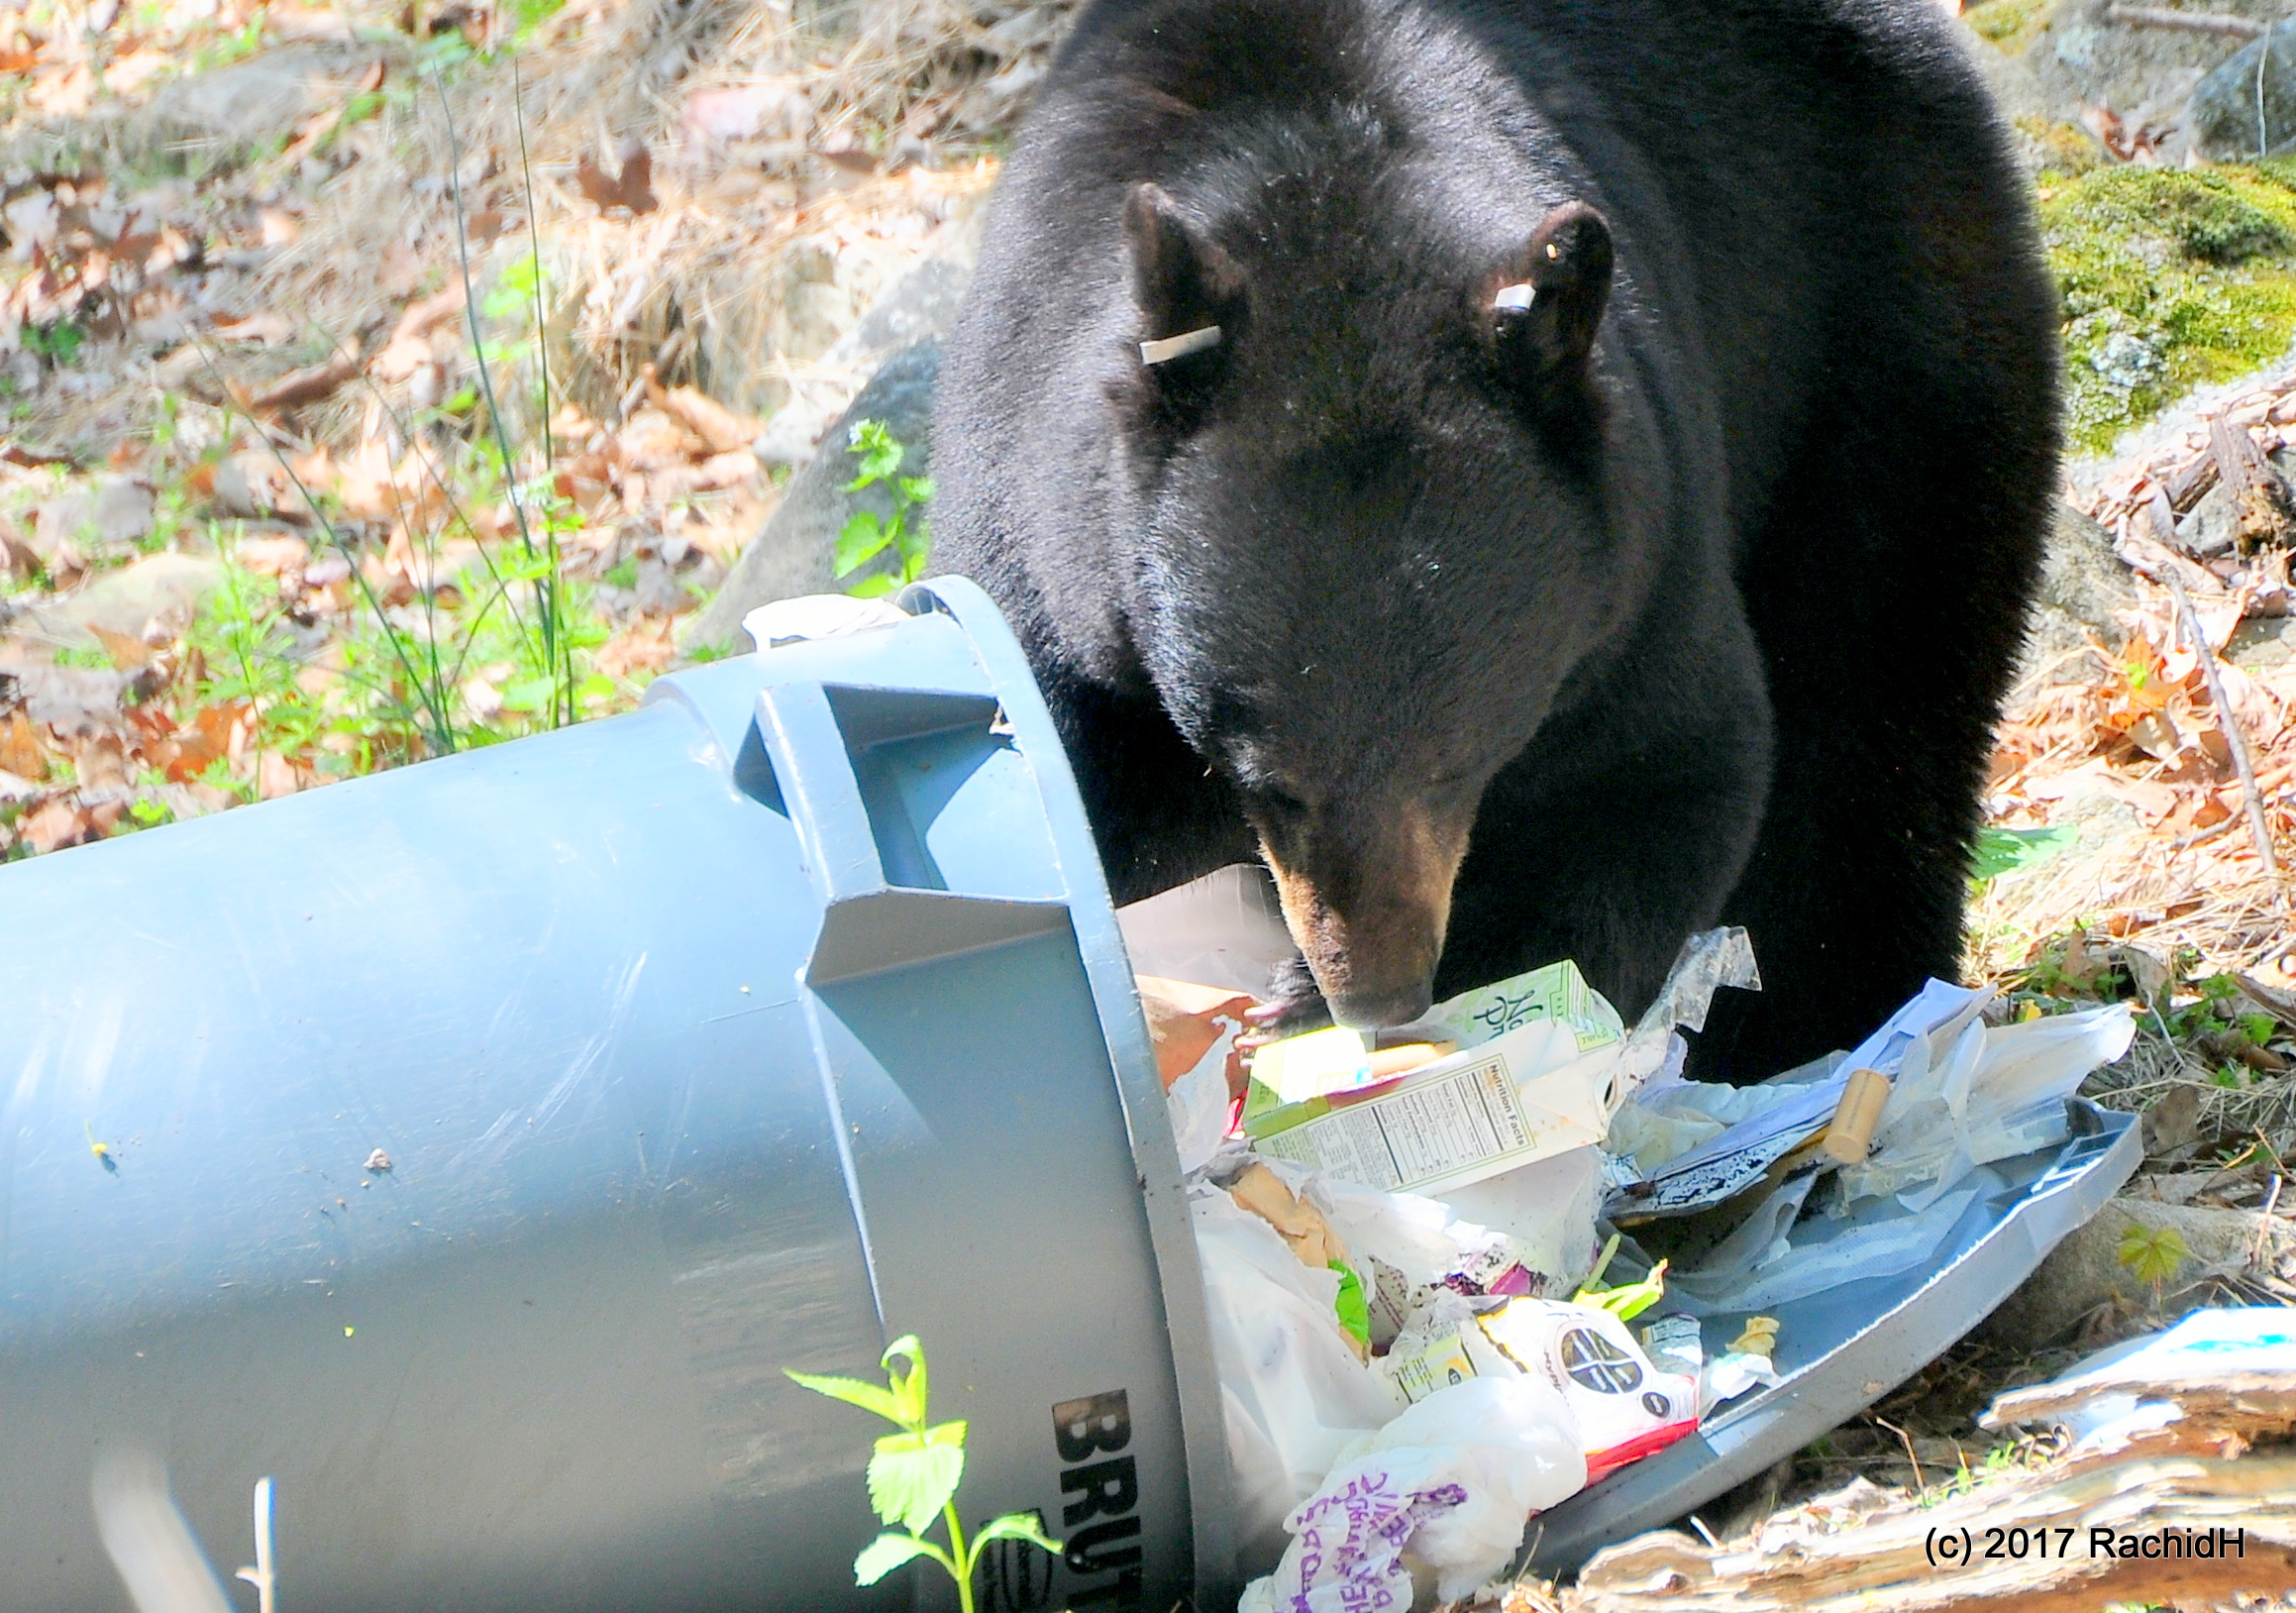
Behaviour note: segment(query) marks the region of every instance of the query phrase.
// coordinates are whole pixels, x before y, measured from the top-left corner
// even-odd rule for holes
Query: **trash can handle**
[[[825,908],[885,890],[888,884],[847,741],[822,684],[813,681],[770,685],[758,695],[759,730],[769,753],[788,817],[797,832],[805,861]]]

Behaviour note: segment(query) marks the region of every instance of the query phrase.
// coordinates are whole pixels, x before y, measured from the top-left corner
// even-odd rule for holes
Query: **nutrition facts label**
[[[1504,1058],[1494,1057],[1422,1082],[1406,1082],[1394,1090],[1255,1140],[1257,1151],[1331,1172],[1344,1179],[1393,1191],[1421,1191],[1458,1174],[1532,1148],[1534,1140]]]

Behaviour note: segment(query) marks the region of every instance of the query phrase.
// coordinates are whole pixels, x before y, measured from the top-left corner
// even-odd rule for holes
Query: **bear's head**
[[[1162,702],[1188,740],[1234,790],[1276,875],[1287,918],[1337,1021],[1364,1027],[1408,1022],[1428,1008],[1454,887],[1487,786],[1527,746],[1645,585],[1651,545],[1619,530],[1605,419],[1613,407],[1596,345],[1613,281],[1613,237],[1601,213],[1577,201],[1536,208],[1508,237],[1501,207],[1458,221],[1403,192],[1408,170],[1335,178],[1304,163],[1243,185],[1212,180],[1179,199],[1153,182],[1129,188],[1121,222],[1133,317],[1107,390],[1117,418],[1107,499],[1129,567],[1116,608]],[[1535,842],[1482,853],[1536,858]]]

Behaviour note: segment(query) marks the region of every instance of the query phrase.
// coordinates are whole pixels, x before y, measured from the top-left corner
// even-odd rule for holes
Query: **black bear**
[[[1968,844],[2052,490],[2057,437],[2054,296],[2003,130],[1931,0],[1095,0],[1059,54],[995,194],[978,278],[951,338],[936,412],[936,563],[975,576],[1011,615],[1070,747],[1115,897],[1131,901],[1236,859],[1265,857],[1325,1005],[1345,1024],[1408,1022],[1439,996],[1567,956],[1629,1017],[1649,1000],[1686,932],[1723,919],[1750,929],[1767,989],[1721,1005],[1698,1053],[1702,1070],[1746,1080],[1858,1038],[1931,975],[1956,971]]]

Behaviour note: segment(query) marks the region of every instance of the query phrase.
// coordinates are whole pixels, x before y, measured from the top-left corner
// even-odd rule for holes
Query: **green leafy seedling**
[[[888,518],[867,509],[854,512],[840,532],[833,553],[834,576],[841,581],[890,548],[898,565],[891,571],[872,574],[847,591],[856,596],[875,597],[922,578],[929,549],[922,508],[934,495],[932,479],[898,474],[906,451],[881,420],[861,420],[850,429],[848,452],[860,460],[859,473],[844,490],[853,493],[882,483],[887,485],[893,508]]]
[[[2189,1255],[2188,1245],[2178,1231],[2170,1227],[2147,1228],[2133,1224],[2123,1234],[2116,1252],[2117,1261],[2152,1288],[2155,1306],[2159,1305],[2164,1284],[2175,1275]]]
[[[930,1558],[956,1580],[962,1613],[975,1613],[973,1583],[983,1551],[991,1541],[1022,1540],[1057,1556],[1062,1544],[1047,1537],[1034,1513],[1009,1513],[991,1520],[968,1543],[953,1501],[964,1471],[967,1424],[960,1419],[933,1425],[928,1418],[928,1369],[924,1348],[914,1335],[896,1339],[880,1359],[888,1379],[885,1388],[860,1379],[785,1371],[800,1386],[879,1415],[902,1431],[878,1439],[866,1472],[871,1501],[882,1521],[904,1532],[880,1534],[855,1559],[856,1584],[867,1587],[916,1558]],[[925,1538],[937,1514],[946,1527],[947,1547]],[[906,1371],[894,1363],[903,1360],[912,1363]]]

